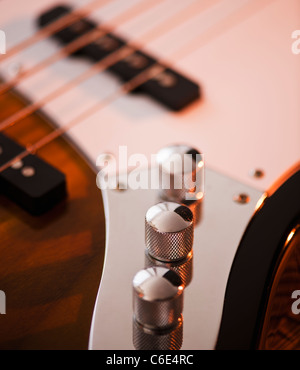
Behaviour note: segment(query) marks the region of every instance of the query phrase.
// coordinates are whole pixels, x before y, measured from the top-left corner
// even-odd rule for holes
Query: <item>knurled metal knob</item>
[[[160,179],[161,198],[168,201],[174,201],[179,203],[183,203],[186,201],[195,201],[202,200],[204,193],[204,159],[202,154],[196,149],[186,145],[173,145],[161,149],[157,154],[157,163],[159,167]]]
[[[163,202],[151,207],[146,214],[145,223],[145,242],[147,251],[151,257],[163,262],[170,262],[179,261],[187,258],[193,247],[194,235],[194,227],[193,214],[189,208],[183,205],[177,203],[167,202]]]
[[[176,272],[180,277],[182,281],[183,286],[186,287],[191,283],[193,276],[193,252],[190,252],[186,259],[180,260],[181,261],[169,262],[163,262],[151,257],[148,252],[149,251],[146,251],[145,256],[145,268],[156,267],[165,267]]]
[[[159,350],[180,349],[182,345],[183,331],[183,320],[182,316],[183,308],[183,294],[184,288],[180,278],[175,272],[163,267],[155,267],[140,271],[134,278],[133,283],[133,342],[136,349],[141,350]]]

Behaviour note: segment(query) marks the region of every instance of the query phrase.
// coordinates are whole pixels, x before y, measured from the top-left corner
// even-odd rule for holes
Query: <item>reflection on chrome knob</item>
[[[176,203],[164,202],[151,207],[146,214],[145,225],[145,241],[147,250],[150,256],[162,262],[170,262],[179,261],[186,258],[192,250],[194,238],[194,227],[193,214],[188,207]]]
[[[183,320],[182,316],[183,306],[183,286],[180,278],[175,272],[163,267],[155,267],[140,271],[134,278],[133,283],[133,342],[136,349],[141,350],[161,350],[180,349],[182,345],[183,335]]]
[[[182,283],[185,288],[191,283],[193,276],[193,252],[190,252],[186,259],[180,260],[181,261],[169,262],[163,262],[151,257],[148,252],[149,251],[146,251],[145,256],[145,266],[146,268],[155,267],[165,267],[176,272],[180,277],[182,281]]]
[[[197,201],[202,200],[204,193],[204,159],[202,154],[198,150],[185,145],[175,145],[162,148],[157,155],[157,161],[159,168],[161,182],[160,185],[162,199],[181,203],[187,201]]]

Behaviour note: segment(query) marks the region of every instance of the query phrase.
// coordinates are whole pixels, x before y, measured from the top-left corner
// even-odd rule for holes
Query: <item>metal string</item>
[[[198,16],[200,12],[206,10],[222,0],[203,0],[200,2],[196,0],[194,2],[168,19],[144,34],[141,39],[141,36],[109,55],[100,61],[94,64],[91,68],[52,92],[45,97],[20,110],[0,123],[0,131],[12,126],[23,119],[31,115],[46,105],[74,88],[83,82],[97,74],[106,70],[118,62],[123,60],[142,48],[144,44],[146,44],[155,39],[159,35],[161,36],[163,30],[169,30],[173,28],[177,28],[179,24],[183,24],[194,17]]]
[[[115,92],[96,104],[62,127],[55,130],[34,144],[29,146],[20,154],[5,164],[0,167],[0,173],[19,161],[47,145],[67,132],[72,128],[82,123],[88,118],[89,118],[122,96],[127,94],[146,82],[158,75],[167,69],[168,61],[166,60],[160,60],[157,64],[145,70],[131,80],[119,87]],[[182,48],[168,57],[178,56],[178,60],[179,60],[187,56],[187,54],[182,54],[182,49],[189,53],[192,53],[199,48],[199,44],[195,45],[195,42],[206,42],[214,39],[225,32],[223,28],[225,24],[227,31],[244,21],[271,3],[276,0],[253,0],[248,2],[245,6],[235,11],[228,17],[224,19],[219,24],[215,24],[206,31],[197,36]]]
[[[31,46],[49,37],[70,25],[79,20],[88,16],[98,8],[103,6],[111,2],[111,0],[95,0],[90,3],[82,7],[75,10],[75,11],[60,18],[56,21],[44,27],[38,31],[32,36],[13,47],[5,54],[0,57],[1,62],[21,52]]]
[[[55,63],[69,56],[77,51],[109,33],[114,32],[117,27],[111,27],[110,24],[114,23],[118,24],[118,28],[123,22],[128,22],[144,12],[162,2],[164,0],[145,0],[143,3],[139,3],[110,20],[108,24],[102,23],[101,26],[86,33],[64,47],[59,50],[58,52],[29,69],[25,71],[22,71],[16,76],[10,80],[0,85],[0,95],[4,94],[17,86],[21,82],[26,79],[35,75]]]

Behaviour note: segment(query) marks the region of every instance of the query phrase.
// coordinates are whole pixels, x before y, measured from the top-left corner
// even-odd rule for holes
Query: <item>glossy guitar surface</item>
[[[101,274],[104,254],[105,229],[101,195],[95,187],[95,177],[93,172],[76,152],[62,138],[38,154],[67,175],[68,181],[68,198],[40,218],[30,215],[5,197],[1,196],[1,261],[0,273],[1,289],[6,293],[7,307],[7,314],[0,316],[2,333],[0,345],[1,349],[50,349],[86,349],[90,327],[89,318],[92,314]],[[11,128],[5,132],[23,144],[33,141],[54,129],[41,116],[34,116],[18,127]],[[1,112],[1,119],[24,106],[24,102],[13,95],[1,97],[1,106],[5,106],[5,110]]]
[[[152,3],[146,0],[102,1],[83,19],[110,31],[118,41],[136,43],[142,55],[160,66],[167,64],[169,77],[176,73],[175,83],[155,77],[148,78],[141,91],[113,96],[128,77],[121,76],[124,70],[102,66],[89,75],[91,68],[97,62],[87,55],[87,49],[78,55],[58,59],[26,78],[21,78],[24,71],[37,69],[41,63],[60,51],[66,45],[56,37],[46,37],[12,56],[0,59],[0,72],[4,81],[10,81],[20,73],[20,81],[13,87],[26,99],[26,103],[9,93],[0,96],[2,109],[0,119],[5,134],[25,148],[60,128],[64,135],[34,153],[66,176],[68,197],[39,218],[29,215],[5,196],[1,196],[2,262],[0,269],[0,289],[7,293],[7,316],[0,316],[6,337],[0,344],[4,348],[63,348],[132,349],[131,326],[131,281],[136,271],[144,266],[144,212],[160,199],[154,190],[100,191],[96,186],[97,160],[104,152],[115,158],[122,173],[126,173],[128,164],[120,155],[120,147],[126,147],[128,157],[139,153],[148,159],[162,148],[177,143],[184,143],[203,152],[207,168],[203,218],[195,230],[195,264],[194,279],[187,291],[184,349],[215,349],[224,317],[224,302],[229,290],[234,264],[253,216],[273,193],[270,188],[280,192],[281,186],[274,185],[283,174],[287,172],[286,183],[299,171],[300,149],[299,101],[300,91],[299,55],[295,52],[293,32],[300,28],[300,3],[296,0],[248,0],[190,1],[158,0]],[[58,5],[52,0],[35,1],[3,0],[0,4],[0,28],[6,32],[7,51],[39,32],[41,16]],[[183,80],[199,87],[199,94],[186,89],[184,109],[175,110],[183,92],[175,86]],[[35,114],[11,123],[9,117],[35,104],[42,116]],[[286,235],[297,219],[293,212],[275,252],[283,246]],[[93,3],[89,1],[65,1],[60,5],[74,9]],[[118,315],[118,309],[124,305],[123,316]],[[104,272],[98,292],[103,265]],[[300,203],[296,194],[295,204]]]

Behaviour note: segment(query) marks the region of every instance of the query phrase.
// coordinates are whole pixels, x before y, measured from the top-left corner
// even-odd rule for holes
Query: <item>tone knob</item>
[[[160,179],[161,198],[168,201],[174,201],[179,203],[183,203],[186,201],[195,201],[202,200],[204,193],[204,159],[202,154],[198,150],[186,145],[173,145],[161,149],[157,154],[157,162],[159,167]]]
[[[145,242],[147,251],[151,257],[163,262],[172,262],[186,259],[192,250],[194,238],[194,227],[193,214],[189,208],[183,205],[176,203],[168,202],[164,202],[151,207],[146,214],[145,223]]]
[[[182,345],[183,335],[183,320],[182,316],[183,308],[183,293],[184,289],[180,278],[175,272],[163,267],[155,267],[140,271],[134,278],[133,283],[133,341],[134,345],[137,350],[172,350],[180,349]]]
[[[145,268],[156,267],[164,267],[174,271],[179,275],[182,281],[183,286],[186,288],[192,282],[194,265],[193,262],[194,262],[193,257],[193,252],[190,252],[186,259],[184,259],[179,261],[171,262],[163,262],[156,259],[150,256],[147,250],[146,249],[145,258]]]

